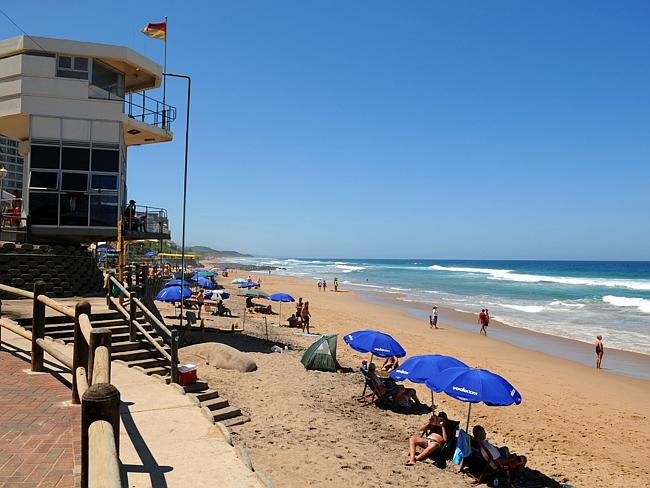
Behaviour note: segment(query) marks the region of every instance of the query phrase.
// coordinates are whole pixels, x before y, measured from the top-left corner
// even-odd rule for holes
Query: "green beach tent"
[[[307,370],[318,370],[323,371],[336,372],[337,365],[336,358],[337,338],[336,334],[323,336],[314,342],[306,351],[303,356],[301,361]]]

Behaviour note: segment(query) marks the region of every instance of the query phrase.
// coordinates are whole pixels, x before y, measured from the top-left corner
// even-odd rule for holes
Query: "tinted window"
[[[67,193],[62,193],[60,197],[60,225],[75,226],[88,226],[88,197],[86,194],[75,192],[69,192]]]
[[[61,68],[66,68],[68,69],[72,68],[72,58],[68,56],[59,56],[58,61],[58,66]]]
[[[92,154],[92,171],[113,172],[117,173],[119,170],[119,151],[97,149],[93,149]]]
[[[59,169],[59,147],[55,146],[48,146],[32,145],[30,153],[31,155],[31,168]]]
[[[109,175],[92,175],[91,188],[94,189],[113,190],[117,190],[117,176]]]
[[[83,191],[87,191],[88,187],[88,177],[87,173],[62,173],[62,179],[61,188],[62,190]]]
[[[57,189],[58,173],[32,171],[30,175],[30,188],[41,189],[50,189],[54,190]]]
[[[62,168],[65,169],[82,170],[87,171],[89,167],[90,150],[86,148],[70,148],[64,147],[62,150]]]
[[[118,214],[117,209],[117,196],[97,195],[91,195],[90,206],[90,226],[112,227],[116,227]]]
[[[57,225],[58,205],[58,193],[46,193],[30,192],[30,201],[29,201],[31,220],[33,225]]]

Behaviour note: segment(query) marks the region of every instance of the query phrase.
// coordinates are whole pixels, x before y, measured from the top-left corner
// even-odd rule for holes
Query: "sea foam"
[[[465,267],[447,267],[436,265],[428,267],[432,270],[456,272],[487,274],[489,279],[531,283],[537,283],[542,282],[563,284],[568,285],[625,288],[645,291],[650,290],[650,280],[607,279],[603,278],[579,277],[553,276],[515,273],[511,270],[503,269],[477,268]]]
[[[610,295],[603,296],[603,302],[616,306],[621,307],[636,307],[640,311],[644,313],[650,314],[650,300],[641,298],[627,297],[622,297]]]

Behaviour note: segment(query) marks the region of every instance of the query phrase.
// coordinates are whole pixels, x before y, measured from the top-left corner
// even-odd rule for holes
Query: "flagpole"
[[[168,18],[169,17],[165,16],[165,27],[164,50],[164,62],[163,73],[167,73],[167,40],[168,30],[167,28]],[[165,103],[166,105],[166,83],[164,75],[163,77],[163,114],[167,115],[166,114]],[[166,119],[165,115],[162,120]]]

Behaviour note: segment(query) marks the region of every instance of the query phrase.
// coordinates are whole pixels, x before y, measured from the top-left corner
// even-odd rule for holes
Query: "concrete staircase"
[[[171,381],[171,374],[169,362],[146,340],[141,332],[137,330],[135,342],[129,342],[129,327],[127,322],[118,311],[112,311],[105,307],[92,312],[91,321],[94,328],[105,327],[112,331],[112,360],[121,360],[130,367],[137,368],[148,375],[158,375]],[[218,391],[209,387],[207,383],[202,381],[198,381],[191,385],[184,386],[176,385],[182,392],[192,398],[211,422],[222,422],[227,426],[237,425],[247,422],[251,419],[243,414],[239,408],[231,406],[227,399],[220,397]],[[62,316],[46,317],[45,335],[62,341],[66,343],[73,343],[74,337],[74,324],[68,317]],[[166,351],[170,353],[170,348],[164,342],[153,326],[141,315],[137,315],[137,320],[143,327]],[[18,324],[31,331],[31,318],[18,319]]]

